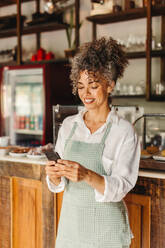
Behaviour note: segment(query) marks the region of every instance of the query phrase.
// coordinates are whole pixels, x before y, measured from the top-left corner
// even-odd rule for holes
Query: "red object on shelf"
[[[33,56],[32,54],[31,61],[37,61],[37,55],[35,53]]]
[[[37,59],[38,61],[43,60],[44,60],[46,55],[46,51],[42,48],[40,48],[37,52]]]
[[[55,57],[53,53],[52,52],[48,52],[46,55],[45,59],[48,60],[54,59]]]

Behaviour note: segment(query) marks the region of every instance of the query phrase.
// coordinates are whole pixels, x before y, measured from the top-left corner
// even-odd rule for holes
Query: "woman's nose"
[[[86,94],[90,94],[90,90],[87,86],[87,89],[86,87],[84,93]]]

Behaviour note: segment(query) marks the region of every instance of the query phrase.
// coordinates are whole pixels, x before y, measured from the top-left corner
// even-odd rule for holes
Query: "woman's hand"
[[[93,188],[100,192],[102,194],[104,194],[105,186],[104,177],[91,170],[88,169],[76,162],[67,160],[58,159],[54,166],[51,167],[53,168],[47,168],[47,170],[52,180],[60,180],[61,176],[63,176],[70,180],[74,182],[84,181]]]
[[[60,168],[56,167],[56,163],[53,161],[48,161],[45,168],[46,174],[47,175],[49,176],[50,181],[54,183],[56,185],[58,185],[60,183],[61,179],[61,177],[59,173],[59,169]]]
[[[78,182],[84,180],[85,180],[88,175],[88,169],[76,162],[67,160],[58,159],[56,166],[59,170],[59,176],[60,174],[60,173],[68,179],[74,182]]]

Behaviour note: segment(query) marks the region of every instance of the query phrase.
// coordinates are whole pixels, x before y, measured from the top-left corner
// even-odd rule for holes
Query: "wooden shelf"
[[[117,96],[113,95],[112,98],[145,98],[145,95],[115,95]],[[165,95],[151,95],[150,101],[165,101]]]
[[[22,33],[24,35],[39,33],[44,32],[59,30],[62,30],[67,28],[67,24],[62,24],[53,22],[49,22],[49,23],[38,24],[38,25],[27,26],[23,28]],[[0,38],[4,38],[11,37],[18,35],[16,33],[16,28],[12,29],[10,29],[2,30],[0,32]]]
[[[59,63],[69,63],[69,62],[66,58],[62,58],[60,59],[56,59],[48,60],[34,61],[28,60],[23,62],[23,64],[26,64],[24,65],[29,64],[44,64]]]
[[[39,33],[44,32],[59,30],[65,29],[69,26],[66,24],[62,24],[55,22],[48,22],[50,23],[46,23],[30,26],[24,27],[23,30],[22,34],[26,35],[27,34]]]
[[[165,101],[165,95],[151,95],[150,100],[151,101]]]
[[[145,95],[115,95],[117,96],[113,95],[112,98],[145,98]]]
[[[151,57],[164,57],[165,55],[165,50],[155,50],[151,51]]]
[[[0,0],[0,7],[2,7],[10,5],[16,4],[16,0]],[[22,2],[28,2],[33,1],[35,0],[22,0]]]
[[[146,52],[144,51],[139,51],[137,52],[127,52],[127,58],[130,59],[143,58],[147,57],[146,56]]]
[[[127,58],[131,59],[142,58],[146,58],[146,51],[141,51],[137,52],[128,52],[127,54]],[[151,52],[151,57],[165,57],[165,50],[154,50],[152,51]]]
[[[7,62],[0,62],[0,67],[9,66],[16,66],[17,65],[16,61],[9,61]]]
[[[18,134],[36,135],[43,135],[43,131],[41,130],[34,130],[22,129],[18,129],[14,131]]]
[[[123,11],[115,13],[106,14],[89,16],[86,19],[89,21],[93,22],[97,24],[105,24],[118,22],[131,20],[143,18],[147,17],[147,9],[145,8],[134,8],[136,9],[132,9],[125,11]],[[152,7],[152,16],[156,16],[163,15],[165,14],[165,6],[157,7],[153,6],[155,7]]]
[[[64,58],[60,58],[62,59],[45,60],[39,61],[33,61],[27,60],[22,62],[23,65],[31,65],[40,64],[44,64],[59,63],[66,63],[67,65],[67,62],[69,67],[69,63],[68,59]],[[6,62],[0,62],[0,67],[9,66],[16,66],[17,64],[17,62],[15,61],[10,61]]]

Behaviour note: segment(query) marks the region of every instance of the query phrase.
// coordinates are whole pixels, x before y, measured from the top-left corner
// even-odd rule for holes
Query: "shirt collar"
[[[109,113],[107,117],[106,124],[108,124],[110,122],[117,124],[118,124],[119,120],[119,117],[115,109],[112,107],[110,112]],[[80,124],[84,123],[83,117],[86,111],[87,111],[86,108],[82,108],[84,109],[80,110],[75,119],[75,123],[76,122]]]

